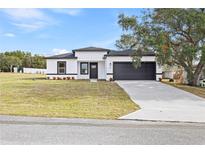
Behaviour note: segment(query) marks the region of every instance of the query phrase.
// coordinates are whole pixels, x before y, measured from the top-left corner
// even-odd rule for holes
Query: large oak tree
[[[126,16],[123,14],[119,15],[119,20],[118,22],[124,32],[120,39],[116,43],[117,47],[124,49],[132,49],[136,52],[133,55],[133,60],[136,66],[140,66],[140,60],[142,56],[142,52],[152,51],[156,53],[157,59],[160,64],[164,65],[168,65],[172,66],[175,65],[183,67],[187,74],[188,83],[191,85],[197,85],[200,75],[202,71],[205,66],[205,14],[204,9],[155,9],[146,11],[144,15],[139,18],[135,16]]]

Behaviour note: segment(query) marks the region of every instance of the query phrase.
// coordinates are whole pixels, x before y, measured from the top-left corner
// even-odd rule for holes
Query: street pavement
[[[129,120],[106,120],[84,119],[49,118],[33,117],[9,116],[0,116],[0,144],[66,144],[101,145],[114,144],[119,145],[148,144],[161,145],[168,144],[205,144],[205,123],[186,123],[164,122],[139,121]]]

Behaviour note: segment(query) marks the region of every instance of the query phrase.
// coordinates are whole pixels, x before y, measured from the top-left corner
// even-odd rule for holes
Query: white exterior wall
[[[98,79],[106,79],[106,74],[105,59],[103,59],[105,54],[107,54],[107,52],[101,51],[102,52],[96,51],[75,51],[75,58],[76,56],[78,61],[77,66],[77,71],[78,73],[77,78],[80,79],[89,79],[90,73],[90,67],[89,63],[92,62],[97,62],[98,64]],[[88,74],[84,75],[81,75],[80,72],[80,62],[88,62]]]
[[[73,78],[77,79],[77,60],[75,59],[47,59],[47,77],[51,78],[56,77],[62,77],[60,78],[67,77],[75,77]],[[57,74],[57,62],[60,61],[66,61],[66,73],[65,75],[61,75]]]
[[[89,63],[92,62],[97,62],[98,64],[98,79],[103,79],[110,80],[110,78],[113,78],[113,62],[132,62],[132,58],[129,56],[109,56],[104,59],[104,55],[108,53],[106,52],[101,52],[97,51],[95,52],[93,51],[89,52],[85,51],[81,52],[76,51],[74,55],[78,58],[76,59],[47,59],[47,76],[52,78],[53,77],[73,77],[76,79],[89,79],[90,73],[90,67]],[[66,61],[66,75],[58,75],[57,72],[57,62],[59,61]],[[86,75],[81,75],[80,72],[80,62],[88,62],[88,74]],[[156,80],[160,80],[158,79],[162,77],[162,67],[160,66],[156,63]],[[156,61],[155,56],[143,56],[141,60],[143,62],[154,62]]]
[[[57,74],[57,61],[59,60],[53,59],[47,59],[46,65],[47,64],[46,68],[47,70],[47,74]]]
[[[113,78],[113,62],[132,62],[132,58],[129,56],[108,56],[106,59],[106,69],[107,71],[106,80],[110,80],[110,78]],[[162,69],[156,62],[156,79],[158,82],[159,78],[163,77],[162,76]],[[155,62],[156,60],[155,56],[143,56],[141,60],[143,62]]]
[[[100,79],[105,80],[106,78],[105,63],[105,61],[96,62],[98,63],[98,79]],[[80,79],[89,79],[90,77],[90,62],[88,62],[88,74],[82,75],[80,73],[80,62],[77,62],[77,71],[78,73],[77,78]],[[86,62],[88,61],[83,61]]]
[[[100,61],[102,62],[98,62],[98,79],[100,79],[105,80],[106,78],[106,72],[105,61]]]
[[[75,53],[75,57],[78,57],[78,61],[84,61],[88,62],[91,61],[95,62],[100,61],[104,61],[103,57],[107,54],[107,52],[103,52],[95,51],[97,52],[93,51],[90,52],[86,51],[76,51]]]
[[[160,65],[156,62],[156,80],[159,81],[160,79],[161,77],[162,79],[162,66]]]

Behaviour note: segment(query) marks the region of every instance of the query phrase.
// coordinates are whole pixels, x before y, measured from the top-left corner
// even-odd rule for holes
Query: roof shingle
[[[81,48],[72,50],[73,52],[78,51],[110,51],[110,49],[103,48],[95,47],[84,47],[86,48]]]
[[[106,55],[104,56],[130,56],[134,54],[134,50],[129,50],[115,51],[113,50]],[[145,52],[141,55],[146,56],[155,56],[155,53],[153,52]]]
[[[66,54],[62,54],[51,56],[45,58],[47,59],[75,59],[78,57],[74,57],[76,56],[72,53],[64,53]]]
[[[86,48],[82,48],[73,50],[73,52],[78,51],[108,51],[108,54],[105,55],[105,57],[110,56],[131,56],[134,52],[134,50],[127,50],[117,51],[108,49],[100,48],[92,47],[88,47]],[[74,53],[64,53],[66,54],[62,54],[46,57],[46,59],[77,59],[77,56],[76,58]],[[153,52],[145,52],[144,51],[143,56],[155,56],[155,53]]]

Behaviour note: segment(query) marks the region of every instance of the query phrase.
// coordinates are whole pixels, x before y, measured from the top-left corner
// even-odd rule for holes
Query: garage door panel
[[[156,73],[156,63],[154,62],[145,62],[141,63],[141,67],[137,68],[137,69],[133,66],[131,62],[114,62],[113,66],[113,70],[114,80],[155,80],[156,78],[155,71]]]

